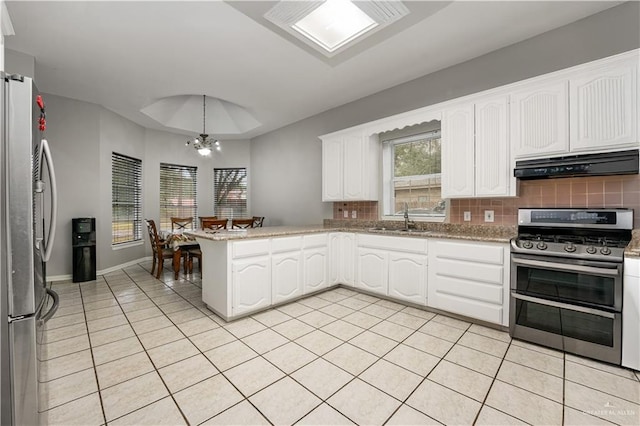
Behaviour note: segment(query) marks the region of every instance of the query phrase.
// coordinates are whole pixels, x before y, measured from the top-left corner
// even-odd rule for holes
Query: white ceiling
[[[5,38],[5,47],[34,56],[36,60],[36,80],[41,91],[99,104],[148,128],[166,129],[140,112],[142,108],[164,97],[179,95],[206,95],[237,104],[247,109],[263,125],[241,135],[224,135],[207,126],[208,133],[223,139],[251,138],[321,112],[567,24],[621,3],[609,1],[495,1],[443,2],[437,11],[419,22],[399,30],[359,53],[337,63],[328,63],[269,29],[238,9],[265,8],[264,2],[230,4],[220,1],[173,2],[167,1],[118,2],[78,1],[59,2],[6,1],[16,35]]]

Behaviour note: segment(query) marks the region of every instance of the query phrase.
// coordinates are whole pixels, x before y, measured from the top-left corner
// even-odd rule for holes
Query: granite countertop
[[[515,227],[441,224],[427,224],[421,229],[412,230],[408,232],[383,226],[360,227],[342,226],[335,224],[325,224],[323,225],[293,226],[278,226],[238,230],[208,231],[199,230],[186,232],[186,234],[194,237],[216,241],[222,241],[244,239],[252,239],[327,232],[351,232],[369,234],[399,236],[413,238],[441,238],[504,243],[515,235]]]
[[[344,226],[340,221],[326,220],[325,224],[301,226],[279,226],[245,229],[247,230],[204,231],[200,230],[185,232],[186,234],[194,237],[217,241],[222,241],[244,239],[253,239],[284,236],[328,232],[350,232],[368,234],[399,236],[411,238],[435,238],[456,239],[472,241],[508,243],[510,239],[517,235],[516,226],[492,226],[437,223],[420,223],[421,228],[407,232],[395,228],[386,228],[385,225],[398,226],[398,223],[364,222],[358,227],[351,224]],[[633,229],[632,239],[625,251],[625,256],[632,258],[640,258],[640,229]]]

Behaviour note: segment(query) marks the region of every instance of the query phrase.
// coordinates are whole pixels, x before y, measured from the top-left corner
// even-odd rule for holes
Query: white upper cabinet
[[[638,56],[637,52],[575,67],[555,74],[543,80],[538,79],[520,84],[520,88],[511,93],[511,140],[514,159],[527,158],[541,158],[572,153],[603,152],[639,146],[638,134],[640,122],[638,118]]]
[[[322,179],[323,201],[338,200],[342,199],[343,193],[343,142],[341,138],[325,139],[322,144]]]
[[[341,134],[322,137],[323,161],[323,179],[322,183],[323,191],[323,201],[374,200],[378,199],[377,185],[378,181],[379,144],[376,136],[370,136],[361,131],[354,131]]]
[[[509,195],[511,168],[509,158],[508,111],[509,104],[506,95],[480,100],[475,102],[475,196],[479,197],[486,196],[504,196]]]
[[[474,195],[474,107],[472,103],[468,103],[446,110],[443,115],[442,128],[441,162],[442,166],[442,194],[444,198],[470,197]]]
[[[515,158],[532,157],[543,155],[566,153],[569,149],[569,129],[568,125],[569,103],[568,94],[569,80],[562,80],[540,84],[515,92],[511,94],[511,144]]]
[[[602,150],[602,149],[637,145],[638,118],[637,111],[637,91],[636,84],[638,69],[637,64],[628,61],[624,63],[614,63],[570,79],[570,151]]]
[[[508,99],[505,95],[483,98],[451,108],[444,112],[442,126],[442,192],[444,198],[453,198],[516,195],[509,190],[516,187],[511,184],[510,176],[512,172],[510,163],[508,125]]]

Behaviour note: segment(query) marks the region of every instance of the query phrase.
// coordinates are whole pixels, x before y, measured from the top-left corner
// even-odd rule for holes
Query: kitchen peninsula
[[[201,231],[188,232],[200,243],[203,258],[202,297],[207,306],[226,320],[238,318],[339,284],[401,301],[444,310],[499,325],[506,326],[508,320],[509,258],[508,242],[514,231],[513,227],[489,227],[461,226],[446,224],[424,224],[425,229],[408,231],[397,229],[328,227],[323,225],[290,227],[286,226],[215,232]],[[441,281],[450,287],[444,291],[438,286]],[[456,305],[449,303],[453,297]]]

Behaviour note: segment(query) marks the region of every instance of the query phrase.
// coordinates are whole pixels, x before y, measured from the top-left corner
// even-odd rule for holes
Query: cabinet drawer
[[[488,263],[502,265],[504,261],[504,247],[497,245],[493,245],[478,243],[473,244],[452,242],[437,241],[433,241],[434,246],[430,248],[433,254],[434,252],[438,258],[445,258],[462,260],[470,262]]]
[[[237,241],[232,243],[232,255],[234,259],[252,256],[266,255],[269,254],[270,248],[269,239],[260,239],[259,240]]]
[[[302,246],[302,237],[291,237],[275,238],[272,240],[271,247],[273,253],[275,253],[300,250]]]
[[[427,253],[427,238],[403,237],[399,237],[362,234],[358,236],[358,247],[368,247],[386,250],[409,252],[423,254]]]
[[[319,247],[323,247],[327,246],[327,242],[328,234],[324,233],[309,235],[305,235],[303,238],[303,248],[308,249],[306,248]]]
[[[437,258],[435,266],[440,275],[478,282],[482,282],[502,286],[503,282],[504,268],[502,265],[486,264],[447,259]]]

